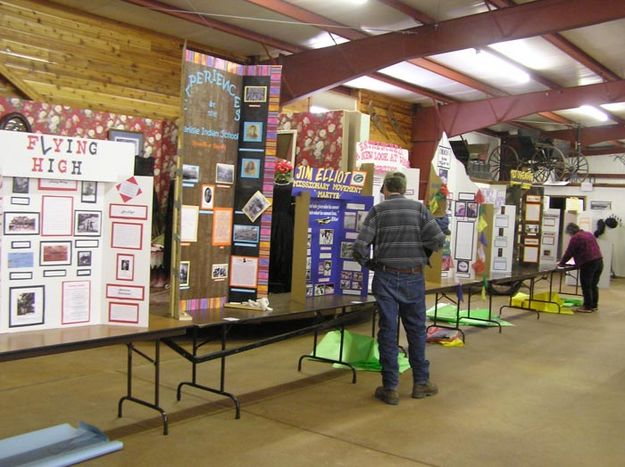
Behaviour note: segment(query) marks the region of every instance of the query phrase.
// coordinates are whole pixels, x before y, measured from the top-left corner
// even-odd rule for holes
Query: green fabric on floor
[[[472,318],[468,318],[468,311],[461,309],[459,325],[480,326],[497,326],[496,323],[486,321],[482,321],[479,319],[488,319],[488,309],[481,308],[479,309],[472,309],[470,314]],[[438,306],[436,317],[438,321],[456,322],[456,305],[448,304],[443,304]],[[498,322],[502,326],[513,326],[513,324],[495,316],[491,316],[490,320]],[[429,319],[433,320],[435,307],[426,310],[426,314]]]
[[[348,331],[344,331],[344,342],[342,356],[341,360],[352,365],[356,370],[380,372],[381,368],[379,361],[379,353],[377,341],[370,336],[352,333]],[[317,345],[316,352],[317,356],[330,359],[339,360],[340,340],[340,331],[329,331]],[[402,373],[411,367],[406,356],[400,351],[398,355],[399,371]],[[343,365],[337,364],[332,365],[337,368],[348,368]]]

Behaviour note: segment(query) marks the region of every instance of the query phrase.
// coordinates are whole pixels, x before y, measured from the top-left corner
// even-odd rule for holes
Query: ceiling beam
[[[10,83],[21,92],[30,100],[42,102],[46,102],[46,99],[31,86],[14,73],[6,66],[2,63],[0,63],[0,74]]]
[[[279,50],[294,53],[302,52],[304,49],[298,46],[243,28],[225,22],[219,21],[201,14],[181,9],[157,0],[122,0],[128,3],[136,5],[170,16],[174,17],[223,32],[252,41],[264,44]]]
[[[523,94],[463,103],[446,104],[440,107],[439,113],[443,127],[449,137],[500,123],[509,121],[535,113],[543,111],[554,111],[575,108],[585,104],[596,105],[625,101],[625,80],[611,82]]]
[[[580,143],[583,147],[607,141],[625,139],[625,124],[610,125],[594,127],[585,127],[579,129],[579,139]],[[577,137],[577,129],[569,129],[567,130],[561,130],[545,132],[543,133],[548,137],[575,142]]]
[[[517,6],[450,20],[402,32],[394,32],[362,39],[330,47],[280,57],[283,68],[283,79],[288,85],[283,88],[282,104],[337,85],[407,59],[416,58],[472,47],[484,47],[491,43],[528,37],[591,25],[625,17],[625,2],[614,2],[610,0],[539,0]]]

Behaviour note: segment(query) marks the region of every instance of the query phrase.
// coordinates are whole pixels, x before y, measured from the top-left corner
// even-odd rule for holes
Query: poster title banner
[[[54,135],[37,134],[0,130],[0,173],[5,176],[70,180],[112,181],[133,175],[135,147],[132,143],[127,143]]]
[[[358,142],[356,146],[356,159],[358,164],[370,163],[374,164],[375,175],[383,175],[390,171],[395,171],[402,167],[409,168],[409,154],[407,150],[396,145],[366,141],[364,142]]]
[[[366,180],[366,172],[360,171],[349,172],[328,168],[315,168],[307,166],[299,166],[295,168],[294,176],[293,189],[292,191],[294,195],[303,191],[309,191],[312,198],[342,199],[361,194],[363,188]]]

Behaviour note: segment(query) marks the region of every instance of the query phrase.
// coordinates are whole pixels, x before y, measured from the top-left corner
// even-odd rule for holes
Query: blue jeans
[[[378,344],[382,369],[382,381],[385,388],[396,389],[399,383],[398,346],[397,338],[398,316],[400,316],[407,335],[409,360],[413,373],[413,380],[416,385],[429,382],[429,362],[425,357],[426,336],[425,289],[423,274],[411,274],[375,271],[372,286],[372,290],[378,306],[379,320]]]

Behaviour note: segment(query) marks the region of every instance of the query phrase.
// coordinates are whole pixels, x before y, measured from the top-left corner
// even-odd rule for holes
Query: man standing
[[[586,313],[597,311],[599,294],[598,285],[603,268],[603,261],[601,252],[598,244],[593,234],[582,230],[575,223],[569,223],[566,227],[565,232],[571,236],[568,246],[558,265],[565,266],[570,257],[574,259],[576,265],[579,269],[580,282],[584,299],[583,306],[575,309],[575,311]]]
[[[435,395],[439,389],[429,381],[429,362],[425,357],[426,336],[425,321],[425,286],[422,271],[428,260],[428,255],[424,250],[435,251],[442,247],[445,237],[433,216],[421,203],[405,198],[406,178],[402,172],[388,172],[385,177],[382,189],[385,200],[374,206],[367,215],[353,248],[353,258],[363,266],[375,271],[372,286],[378,307],[379,317],[378,341],[383,385],[375,390],[375,397],[388,404],[395,405],[399,403],[398,387],[399,381],[397,330],[399,314],[407,334],[409,360],[413,373],[413,399]],[[372,259],[369,252],[372,244],[374,248]]]

